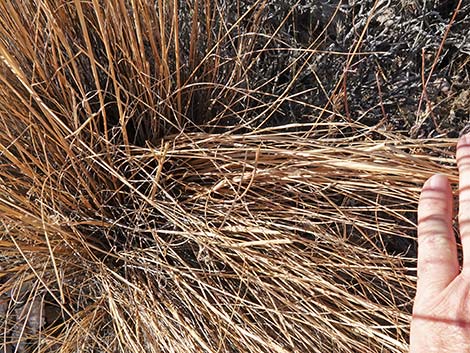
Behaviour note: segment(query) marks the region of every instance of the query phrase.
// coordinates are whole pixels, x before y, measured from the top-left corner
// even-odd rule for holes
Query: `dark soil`
[[[308,120],[312,118],[312,107],[325,108],[344,118],[389,130],[399,131],[411,137],[457,137],[469,121],[470,111],[470,3],[453,0],[329,1],[297,1],[270,1],[262,15],[261,27],[258,31],[257,47],[270,49],[260,57],[252,71],[260,76],[252,78],[256,86],[261,86],[269,80],[269,90],[275,97],[284,93],[295,97],[295,101],[299,103],[284,101],[267,124],[275,125],[287,122]],[[239,7],[238,13],[242,13],[250,7],[246,4]],[[299,67],[291,64],[297,59],[299,64],[306,63],[299,72]],[[301,51],[308,48],[319,51],[312,54]],[[286,87],[294,81],[291,88]],[[322,116],[332,115],[324,112]]]

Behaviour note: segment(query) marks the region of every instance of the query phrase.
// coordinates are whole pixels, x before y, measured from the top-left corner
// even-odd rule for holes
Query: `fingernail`
[[[440,174],[436,174],[431,177],[426,184],[427,184],[432,188],[439,189],[446,188],[448,184],[448,178],[444,175]]]

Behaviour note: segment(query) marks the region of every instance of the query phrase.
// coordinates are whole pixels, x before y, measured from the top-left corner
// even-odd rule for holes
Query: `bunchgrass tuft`
[[[238,352],[406,352],[410,308],[415,286],[415,213],[421,183],[436,171],[454,176],[450,139],[414,139],[386,130],[382,123],[367,127],[342,106],[341,84],[346,77],[339,77],[334,90],[328,92],[317,78],[318,87],[299,90],[319,56],[351,58],[362,55],[357,44],[347,53],[327,52],[323,39],[340,14],[341,6],[322,11],[325,28],[286,29],[289,21],[302,25],[302,12],[263,1],[247,4],[204,0],[186,1],[64,1],[45,0],[0,2],[0,350],[4,352]],[[306,94],[328,97],[323,105],[304,99]],[[287,51],[290,62],[276,61]]]

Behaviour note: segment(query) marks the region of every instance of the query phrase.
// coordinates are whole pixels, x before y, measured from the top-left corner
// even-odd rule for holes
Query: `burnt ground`
[[[470,114],[470,5],[469,1],[443,0],[413,0],[363,1],[311,0],[293,1],[276,0],[268,2],[262,14],[261,26],[258,30],[259,37],[257,47],[267,51],[257,61],[252,73],[258,73],[260,77],[253,76],[253,80],[261,86],[264,78],[275,79],[268,82],[269,89],[276,97],[287,91],[297,99],[312,106],[293,103],[283,103],[272,117],[271,124],[279,124],[292,121],[307,120],[312,116],[311,106],[328,109],[349,120],[400,132],[414,138],[435,137],[457,137],[468,122]],[[251,7],[239,3],[230,13],[242,13]],[[300,70],[293,61],[308,63]],[[308,57],[304,49],[312,49],[317,51]],[[264,39],[260,34],[265,34],[270,40]],[[286,88],[294,80],[292,87]]]

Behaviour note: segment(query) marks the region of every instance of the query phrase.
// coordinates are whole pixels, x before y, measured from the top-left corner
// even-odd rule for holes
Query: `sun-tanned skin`
[[[452,213],[453,207],[451,187],[446,177],[442,175],[434,175],[425,183],[421,195],[418,208],[418,276],[417,291],[413,311],[410,338],[410,353],[463,353],[470,352],[470,135],[465,135],[459,141],[457,147],[457,163],[459,171],[459,224],[463,253],[463,266],[460,270],[457,256],[456,241],[452,229]]]

